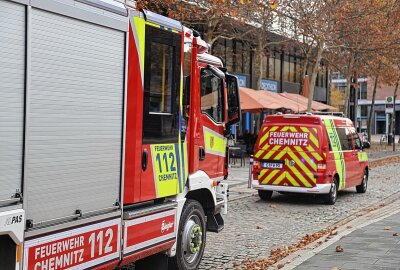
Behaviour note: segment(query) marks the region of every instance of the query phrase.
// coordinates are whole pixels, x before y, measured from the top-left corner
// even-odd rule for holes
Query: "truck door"
[[[200,103],[201,111],[200,122],[202,126],[203,138],[199,145],[199,169],[205,171],[210,178],[220,177],[224,175],[224,166],[226,154],[226,138],[223,136],[224,132],[225,108],[226,106],[225,99],[224,82],[225,76],[223,72],[216,68],[209,66],[200,70]]]
[[[174,195],[183,189],[183,178],[181,174],[182,163],[181,158],[182,146],[180,137],[181,101],[181,50],[182,34],[161,29],[150,25],[146,25],[145,54],[143,110],[143,132],[141,152],[141,162],[135,166],[141,166],[140,185],[140,201],[151,200],[151,199]]]

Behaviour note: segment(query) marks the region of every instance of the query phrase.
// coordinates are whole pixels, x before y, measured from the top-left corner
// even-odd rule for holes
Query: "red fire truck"
[[[218,232],[225,226],[221,214],[227,211],[227,185],[221,182],[227,174],[226,138],[229,134],[230,126],[240,120],[238,81],[224,69],[220,59],[207,53],[209,47],[197,33],[182,26],[180,22],[146,11],[136,10],[131,4],[108,0],[0,0],[0,269],[48,270],[55,269],[110,269],[136,261],[135,269],[154,269],[167,266],[171,269],[197,269],[203,255],[207,231]]]

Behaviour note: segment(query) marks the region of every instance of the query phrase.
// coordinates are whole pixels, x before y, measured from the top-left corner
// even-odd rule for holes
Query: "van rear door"
[[[314,175],[316,175],[318,163],[324,160],[321,150],[320,133],[321,135],[321,127],[316,125],[310,126],[294,124],[286,125],[281,125],[271,124],[263,127],[256,146],[255,158],[260,161],[259,183],[263,184],[302,187],[314,187],[316,184],[316,179]]]

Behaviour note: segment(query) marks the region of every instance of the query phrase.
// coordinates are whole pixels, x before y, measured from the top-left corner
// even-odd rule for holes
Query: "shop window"
[[[289,57],[285,56],[284,58],[285,60],[283,62],[283,81],[287,81],[286,82],[290,81],[290,64],[288,60],[289,60]]]

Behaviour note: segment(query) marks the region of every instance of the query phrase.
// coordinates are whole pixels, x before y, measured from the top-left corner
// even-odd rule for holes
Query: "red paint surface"
[[[130,23],[129,28],[129,38],[128,73],[128,82],[126,108],[126,126],[125,157],[124,195],[124,204],[131,204],[140,201],[140,189],[141,159],[142,128],[143,110],[143,89],[138,50],[137,50],[132,31],[132,27]]]
[[[119,237],[118,230],[118,225],[111,225],[113,226],[106,227],[88,232],[77,234],[40,245],[30,247],[28,250],[28,261],[24,268],[30,270],[53,269],[64,269],[80,265],[111,254],[116,252],[118,248],[117,242]],[[92,242],[90,242],[91,236],[92,236]],[[120,256],[116,253],[116,257]]]
[[[170,215],[165,217],[159,218],[127,227],[127,247],[133,246],[158,237],[169,234],[174,232],[175,220],[175,215]],[[172,224],[172,227],[166,228],[168,227],[163,228],[163,224]]]

